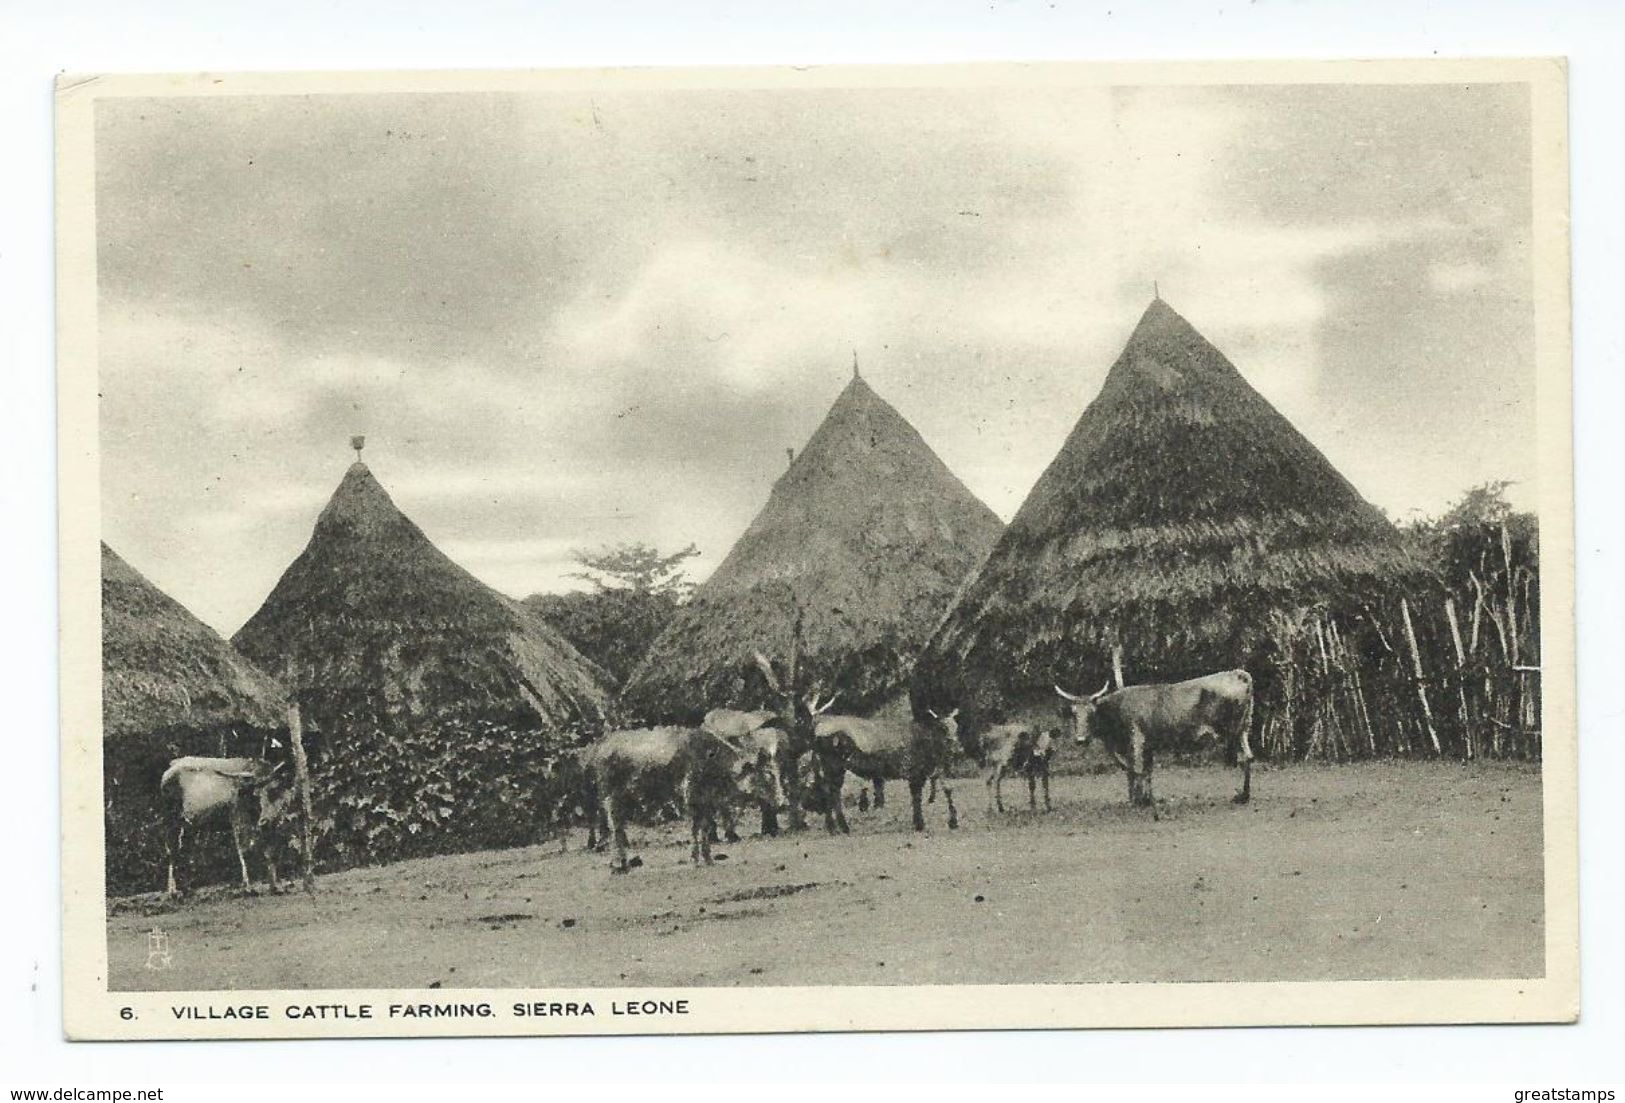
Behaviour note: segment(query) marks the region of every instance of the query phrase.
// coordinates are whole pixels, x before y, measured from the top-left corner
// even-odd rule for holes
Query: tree
[[[700,553],[693,543],[669,555],[642,541],[592,549],[576,549],[571,556],[582,569],[570,575],[588,583],[592,589],[561,594],[537,594],[526,599],[526,604],[535,609],[584,655],[605,670],[614,689],[622,686],[679,607],[687,601],[694,587],[683,570],[683,563]]]
[[[591,551],[576,548],[571,557],[584,569],[569,576],[589,582],[597,593],[629,590],[635,593],[673,598],[681,604],[694,588],[683,572],[682,563],[700,554],[693,543],[674,553],[663,555],[654,546],[640,542],[630,542]]]

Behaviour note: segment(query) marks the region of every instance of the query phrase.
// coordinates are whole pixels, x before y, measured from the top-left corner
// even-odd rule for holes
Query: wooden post
[[[313,835],[313,815],[308,764],[303,741],[302,718],[299,705],[296,699],[290,695],[287,711],[287,717],[295,770],[295,782],[300,804],[300,819],[302,874],[303,887],[307,893],[314,893]]]
[[[1122,665],[1122,645],[1114,644],[1111,657],[1115,686],[1118,690],[1125,687]]]
[[[1444,606],[1457,662],[1456,678],[1467,758],[1471,761],[1475,756],[1475,743],[1471,717],[1465,690],[1467,671],[1466,655],[1460,630],[1453,598],[1446,597]]]
[[[1413,663],[1418,695],[1432,747],[1436,755],[1442,754],[1442,750],[1434,723],[1430,705],[1425,690],[1425,675],[1413,626],[1406,599],[1401,597],[1402,620]]]

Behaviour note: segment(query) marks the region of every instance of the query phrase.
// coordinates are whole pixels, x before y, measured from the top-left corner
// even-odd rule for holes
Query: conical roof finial
[[[1160,292],[1157,281],[1153,280],[1154,301],[1160,301]]]
[[[853,354],[853,378],[857,379],[861,378],[859,368],[858,355],[856,350],[854,347]]]
[[[356,452],[357,462],[361,462],[361,454],[364,447],[366,439],[364,435],[353,435],[350,440],[350,447]]]

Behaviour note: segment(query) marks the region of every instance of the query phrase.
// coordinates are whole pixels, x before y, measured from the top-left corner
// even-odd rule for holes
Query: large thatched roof
[[[1413,567],[1391,524],[1181,316],[1159,299],[1148,307],[1100,390],[922,656],[916,693],[994,712],[1057,681],[1095,688],[1109,671],[1112,646],[1122,646],[1129,681],[1170,679],[1255,661],[1266,644],[1273,613],[1389,589]]]
[[[841,687],[843,709],[873,705],[904,686],[918,649],[1000,532],[1001,521],[953,475],[909,423],[855,373],[817,431],[773,487],[768,502],[723,562],[653,646],[629,683],[624,698],[632,710],[652,719],[690,716],[710,706],[756,702],[765,690],[750,661],[755,648],[782,659],[790,650],[795,605],[805,609],[802,668],[812,680]]]
[[[309,544],[286,571],[262,606],[233,638],[239,649],[297,690],[318,725],[347,713],[433,726],[480,720],[553,729],[601,718],[607,698],[592,666],[536,614],[484,585],[446,556],[397,507],[363,463],[353,463],[317,521]]]
[[[116,739],[142,734],[165,733],[202,735],[238,728],[273,730],[283,724],[283,693],[275,681],[253,666],[216,633],[134,569],[104,543],[101,547],[102,571],[103,738]]]

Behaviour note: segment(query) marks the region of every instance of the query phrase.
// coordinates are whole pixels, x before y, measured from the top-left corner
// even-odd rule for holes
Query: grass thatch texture
[[[211,740],[216,732],[240,728],[274,729],[282,725],[283,691],[273,679],[254,666],[213,631],[102,544],[103,737],[110,741],[152,732],[199,733]]]
[[[346,714],[365,713],[395,725],[444,726],[445,722],[484,719],[517,727],[564,728],[600,720],[607,699],[594,668],[533,611],[485,586],[443,554],[397,508],[363,464],[353,465],[317,522],[310,543],[283,576],[262,606],[233,639],[242,651],[276,672],[296,691],[311,723],[325,725]]]
[[[631,678],[624,698],[629,710],[647,720],[691,720],[711,707],[764,705],[766,689],[754,673],[753,650],[782,658],[788,653],[798,605],[804,612],[802,666],[808,680],[841,689],[843,710],[876,705],[907,683],[916,653],[1001,530],[997,517],[959,482],[906,420],[855,376],[804,449],[774,486],[769,501],[717,570],[678,613]]]
[[[1130,681],[1171,681],[1229,667],[1261,665],[1273,645],[1277,617],[1323,606],[1358,607],[1417,577],[1421,566],[1386,519],[1194,329],[1162,301],[1153,302],[1068,439],[924,652],[916,693],[990,715],[1055,683],[1094,688],[1112,673],[1112,653],[1119,649]]]
[[[184,755],[260,755],[284,722],[284,691],[213,631],[102,544],[103,786],[107,881],[113,891],[149,890],[161,884],[163,855],[162,820],[157,783],[169,760]],[[197,868],[207,876],[236,868],[229,842],[203,839],[197,857]]]
[[[558,747],[602,726],[608,699],[597,670],[533,610],[492,590],[447,558],[396,506],[362,463],[353,465],[316,523],[312,538],[259,610],[234,638],[243,651],[283,670],[308,726],[327,746],[311,768],[320,864],[328,866],[529,841],[540,770]]]

